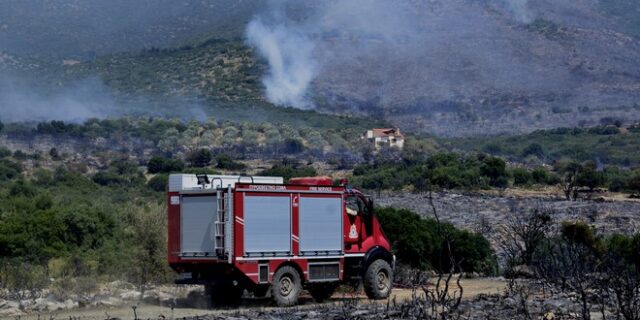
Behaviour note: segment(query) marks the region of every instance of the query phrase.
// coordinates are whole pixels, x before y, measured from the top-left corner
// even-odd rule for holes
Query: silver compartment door
[[[268,253],[285,252],[287,253],[291,251],[291,202],[290,197],[268,196],[256,196],[247,194],[244,198],[244,250],[246,254],[257,253]]]
[[[181,252],[183,256],[204,255],[215,256],[214,239],[213,231],[217,204],[215,196],[183,196],[181,206],[181,227],[180,231],[181,237]]]
[[[313,251],[342,251],[343,232],[342,219],[342,199],[337,197],[327,198],[315,198],[302,196],[299,202],[300,238],[300,249],[301,253]]]

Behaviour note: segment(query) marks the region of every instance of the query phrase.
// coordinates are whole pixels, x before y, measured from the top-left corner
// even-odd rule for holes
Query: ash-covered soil
[[[615,199],[610,197],[594,196],[592,200],[567,201],[559,195],[547,193],[525,194],[520,193],[516,190],[507,190],[501,194],[486,192],[461,192],[449,191],[433,193],[434,205],[437,213],[442,221],[449,222],[458,227],[481,233],[489,239],[497,253],[500,253],[497,243],[506,224],[531,210],[536,208],[554,211],[553,218],[556,222],[569,221],[583,221],[595,227],[596,231],[601,234],[619,233],[630,234],[640,231],[640,201],[629,199]],[[410,209],[426,217],[433,217],[432,208],[429,203],[428,194],[384,192],[375,196],[376,205]]]
[[[196,286],[162,286],[151,288],[142,293],[128,284],[120,282],[114,282],[102,287],[99,294],[93,295],[88,305],[69,308],[58,309],[50,293],[43,292],[36,305],[43,309],[32,308],[28,311],[12,314],[0,313],[0,319],[135,319],[219,319],[223,320],[260,319],[406,319],[424,319],[433,315],[431,310],[432,304],[425,296],[425,290],[433,290],[433,285],[415,288],[394,289],[389,300],[370,301],[361,293],[355,294],[345,291],[334,295],[329,301],[320,304],[313,301],[309,295],[303,295],[298,306],[290,308],[275,308],[268,299],[245,298],[239,306],[209,308],[205,306],[205,297],[201,288]],[[579,306],[574,297],[560,294],[546,295],[537,294],[524,297],[515,295],[509,291],[507,282],[500,278],[476,278],[460,280],[464,291],[460,306],[455,313],[457,319],[522,319],[522,303],[526,300],[527,311],[536,319],[546,315],[550,319],[578,319]],[[3,305],[14,303],[2,300],[0,304],[0,310]],[[451,291],[454,295],[458,287],[453,286]],[[592,314],[597,320],[597,309]]]
[[[246,295],[239,306],[211,307],[208,303],[202,286],[180,286],[176,285],[150,286],[143,291],[127,282],[117,281],[101,286],[96,292],[75,294],[71,293],[61,295],[57,292],[46,290],[35,292],[22,292],[23,296],[9,299],[0,299],[0,319],[108,319],[134,319],[134,313],[140,319],[208,318],[273,318],[269,315],[289,315],[285,318],[299,317],[301,312],[309,313],[315,310],[333,310],[332,313],[347,308],[353,312],[357,310],[367,310],[366,315],[376,305],[386,305],[388,300],[374,301],[368,300],[363,292],[353,294],[347,289],[337,293],[324,304],[315,303],[307,293],[301,296],[300,305],[294,308],[276,308],[269,299],[262,298],[258,299]],[[491,295],[500,294],[505,291],[506,282],[500,278],[478,278],[474,279],[463,279],[465,301],[473,299],[479,295]],[[393,290],[390,301],[403,302],[412,298],[414,293],[411,289],[399,288]],[[322,318],[325,313],[316,311],[316,317]]]

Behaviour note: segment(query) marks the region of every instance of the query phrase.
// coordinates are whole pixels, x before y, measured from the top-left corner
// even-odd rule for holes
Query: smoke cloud
[[[75,83],[60,89],[47,92],[35,91],[33,85],[19,78],[2,77],[0,83],[0,120],[7,121],[32,121],[59,120],[77,122],[90,118],[100,118],[120,115],[116,103],[106,89],[98,79],[88,79],[79,83]]]
[[[504,0],[504,1],[511,13],[515,18],[515,19],[521,23],[525,23],[526,24],[530,23],[534,20],[534,16],[529,7],[528,6],[529,0]]]
[[[248,25],[246,34],[249,44],[255,47],[263,58],[267,60],[270,67],[268,74],[263,78],[263,83],[266,88],[266,95],[268,100],[275,104],[308,109],[311,105],[307,92],[311,82],[317,73],[317,63],[311,55],[315,45],[313,41],[306,35],[289,28],[284,24],[267,25],[260,19],[254,19]]]
[[[511,95],[529,104],[536,99],[552,96],[564,99],[575,91],[590,86],[576,69],[574,61],[600,61],[603,55],[595,49],[577,51],[544,34],[547,30],[526,26],[537,19],[543,19],[552,25],[588,28],[613,27],[600,17],[595,0],[495,0],[483,1],[465,0],[393,1],[365,0],[361,1],[334,0],[330,1],[281,1],[253,18],[246,28],[246,39],[269,64],[269,70],[263,79],[267,99],[273,103],[303,108],[315,107],[308,97],[313,97],[317,107],[336,110],[352,109],[357,110],[421,109],[426,110],[444,101],[463,101],[464,105],[479,99],[483,104],[490,100],[508,100]],[[577,37],[572,46],[588,48],[588,44]],[[559,104],[568,102],[557,100]]]
[[[67,122],[82,122],[91,118],[103,118],[127,116],[154,116],[179,118],[185,121],[194,120],[205,121],[210,115],[206,107],[196,100],[179,97],[165,97],[158,99],[140,95],[133,95],[125,99],[118,99],[117,95],[97,77],[84,79],[66,84],[60,87],[54,86],[44,86],[36,81],[23,76],[11,75],[1,75],[0,80],[0,121],[7,122],[34,122],[54,120],[61,120]]]

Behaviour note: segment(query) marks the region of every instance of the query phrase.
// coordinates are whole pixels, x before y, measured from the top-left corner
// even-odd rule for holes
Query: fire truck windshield
[[[368,209],[368,207],[362,198],[358,196],[350,196],[346,198],[346,209],[347,213],[354,216],[359,214],[362,215],[367,215],[370,213]]]

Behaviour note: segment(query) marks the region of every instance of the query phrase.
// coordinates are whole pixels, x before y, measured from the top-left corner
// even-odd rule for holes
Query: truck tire
[[[297,270],[290,266],[283,266],[274,274],[271,293],[274,300],[278,306],[285,307],[297,304],[299,295],[302,289],[301,278]]]
[[[393,274],[391,266],[385,260],[379,259],[371,263],[367,269],[364,276],[364,287],[366,295],[371,299],[387,299],[391,292]]]
[[[316,302],[322,302],[326,300],[331,297],[337,288],[338,284],[336,283],[321,283],[317,284],[310,285],[307,289]]]

